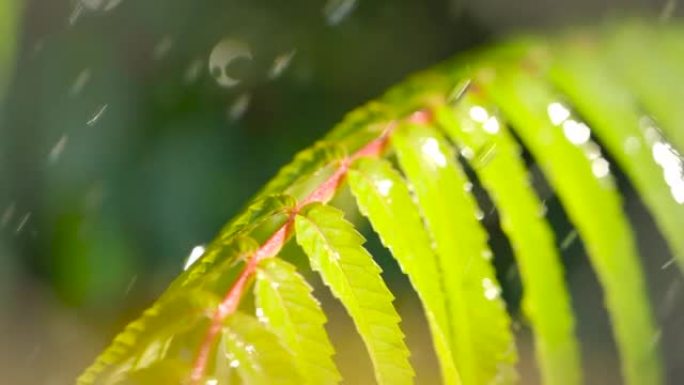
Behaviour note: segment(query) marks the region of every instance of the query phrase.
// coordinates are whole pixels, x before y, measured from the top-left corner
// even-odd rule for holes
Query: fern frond
[[[439,124],[459,146],[461,152],[469,163],[490,195],[499,212],[503,230],[510,240],[519,268],[524,289],[523,308],[532,325],[535,336],[536,351],[545,384],[558,384],[577,385],[582,383],[579,349],[574,333],[574,324],[569,295],[564,283],[562,267],[553,234],[549,226],[543,218],[543,206],[533,191],[528,175],[520,155],[520,149],[498,116],[481,98],[474,95],[466,95],[453,106],[444,105],[436,109],[436,118]]]
[[[310,258],[312,268],[321,274],[324,282],[345,307],[355,323],[358,331],[365,343],[375,368],[376,378],[379,384],[412,384],[413,370],[408,360],[409,352],[404,342],[404,337],[398,325],[400,320],[392,304],[393,297],[380,275],[380,269],[374,262],[372,257],[362,246],[364,239],[344,217],[342,212],[332,207],[318,204],[313,204],[304,209],[296,218],[295,223],[297,241]]]
[[[265,323],[267,328],[277,335],[286,347],[294,354],[295,364],[300,370],[304,379],[304,384],[318,385],[335,384],[339,383],[341,377],[332,359],[334,349],[323,326],[326,322],[326,318],[318,302],[311,294],[312,289],[301,275],[297,273],[295,267],[284,261],[276,259],[270,259],[262,262],[257,273],[255,289],[257,316]]]
[[[368,351],[379,384],[412,384],[414,374],[392,295],[370,253],[363,247],[364,239],[331,200],[347,180],[358,207],[408,277],[422,303],[445,384],[516,383],[514,337],[491,260],[486,230],[478,220],[481,214],[461,162],[467,163],[492,199],[514,251],[524,287],[523,307],[534,332],[537,357],[545,384],[579,385],[583,378],[570,298],[563,280],[563,266],[539,198],[530,184],[521,153],[526,148],[537,162],[585,244],[603,291],[617,342],[625,380],[630,385],[662,383],[660,352],[636,245],[611,173],[612,166],[603,152],[609,151],[644,199],[682,268],[684,260],[684,195],[682,114],[678,104],[684,96],[684,48],[682,27],[653,27],[633,23],[613,29],[547,40],[529,38],[463,56],[408,79],[378,99],[348,114],[322,141],[298,154],[209,245],[203,256],[178,277],[164,295],[141,318],[129,325],[79,379],[79,385],[164,382],[269,384],[274,383],[336,384],[342,379],[333,361],[334,349],[324,329],[326,318],[306,280],[279,253],[292,236],[306,253],[312,267],[348,311]],[[243,313],[244,299],[254,292],[257,317]],[[654,47],[648,56],[641,54],[639,44]]]
[[[566,104],[560,99],[539,79],[508,65],[497,66],[494,75],[482,81],[486,93],[493,99],[513,125],[524,143],[533,155],[557,193],[570,218],[587,247],[590,259],[605,291],[606,304],[614,325],[614,331],[622,359],[623,370],[627,384],[661,384],[661,373],[656,334],[636,247],[630,227],[623,213],[620,197],[614,185],[608,162],[601,154],[600,149],[584,132],[583,123],[570,113]]]

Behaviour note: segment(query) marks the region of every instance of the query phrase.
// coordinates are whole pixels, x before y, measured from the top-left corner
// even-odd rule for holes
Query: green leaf
[[[101,384],[114,384],[127,377],[128,372],[142,369],[166,359],[169,345],[176,335],[191,329],[200,327],[208,319],[207,315],[216,307],[219,302],[218,298],[212,294],[198,290],[190,290],[185,293],[170,297],[163,297],[154,305],[145,311],[140,318],[132,322],[117,336],[111,344],[77,380],[78,385]]]
[[[543,217],[542,204],[534,193],[520,155],[520,149],[502,122],[487,104],[480,98],[468,93],[452,107],[442,106],[437,109],[436,113],[439,124],[459,146],[497,207],[500,217],[503,231],[509,238],[516,257],[524,289],[523,308],[531,323],[535,336],[536,352],[544,384],[577,385],[583,382],[578,348],[574,333],[574,321],[568,292],[565,286],[562,264],[553,233]]]
[[[407,275],[421,300],[431,331],[433,342],[440,364],[443,384],[457,384],[461,383],[455,364],[452,347],[451,323],[447,310],[448,303],[444,290],[444,278],[437,262],[436,256],[431,247],[431,242],[404,180],[386,160],[362,159],[353,165],[348,174],[349,183],[360,210],[369,220],[385,246],[389,249],[401,268]]]
[[[253,317],[237,311],[226,320],[222,338],[222,344],[230,367],[234,368],[245,384],[254,385],[301,385],[302,378],[295,364],[294,357],[281,345],[276,336],[266,329],[266,327]]]
[[[16,46],[17,46],[18,27],[23,6],[23,1],[19,0],[3,0],[0,4],[0,103],[4,100],[3,96],[9,75],[14,67]]]
[[[375,368],[375,375],[379,384],[386,385],[412,384],[414,374],[408,359],[409,353],[404,341],[403,334],[398,325],[400,319],[392,304],[393,297],[380,276],[381,271],[371,256],[362,246],[364,239],[343,216],[341,211],[332,207],[319,204],[312,204],[302,210],[295,220],[297,241],[304,250],[310,259],[312,268],[321,275],[325,284],[329,286],[332,292],[343,304],[354,321],[370,355]]]
[[[669,138],[677,147],[680,151],[684,151],[684,111],[681,107],[681,102],[684,98],[683,76],[682,69],[677,67],[678,63],[663,54],[660,35],[655,35],[655,30],[639,22],[631,22],[614,29],[608,36],[607,42],[600,47],[603,56],[601,61],[607,63],[614,72],[621,74],[622,78],[629,87],[630,94],[635,95],[645,107],[649,113],[653,115]]]
[[[262,262],[257,273],[257,279],[255,289],[257,312],[258,317],[263,320],[267,328],[277,335],[282,343],[294,354],[296,364],[303,375],[305,384],[317,385],[336,384],[340,382],[341,377],[331,357],[334,353],[334,349],[324,328],[327,319],[318,302],[311,294],[312,289],[302,276],[297,273],[295,267],[284,261],[274,258],[270,258]]]
[[[392,138],[392,144],[397,154],[399,162],[414,190],[428,229],[433,238],[445,283],[445,289],[450,302],[449,310],[453,324],[454,355],[463,384],[511,383],[515,381],[515,369],[516,353],[508,315],[500,295],[500,290],[491,261],[492,254],[487,245],[487,235],[477,218],[481,213],[469,189],[470,183],[456,162],[454,151],[435,129],[426,126],[406,124],[398,127]]]
[[[599,46],[584,44],[573,39],[560,47],[557,53],[551,75],[557,86],[573,99],[573,105],[591,125],[593,131],[600,139],[628,176],[652,213],[660,229],[664,234],[682,270],[684,270],[684,239],[681,235],[684,224],[684,183],[680,170],[681,161],[671,145],[661,136],[652,120],[646,118],[634,96],[624,84],[615,76],[611,67],[607,67],[600,57],[602,53]]]
[[[296,205],[296,201],[292,196],[281,194],[276,194],[263,197],[257,200],[246,208],[242,213],[232,220],[222,229],[216,241],[223,241],[228,240],[237,233],[249,233],[266,220],[276,215],[291,212]]]
[[[557,193],[570,218],[586,245],[592,263],[605,292],[606,304],[612,320],[625,378],[628,384],[658,384],[662,382],[658,345],[645,285],[632,233],[623,211],[620,198],[609,173],[609,163],[600,155],[600,148],[586,137],[585,126],[575,126],[582,123],[572,116],[567,108],[539,78],[523,71],[516,64],[509,66],[500,65],[478,78],[489,96],[494,100],[513,125],[522,140],[535,158]]]
[[[310,148],[304,150],[298,153],[290,164],[283,167],[277,174],[256,196],[255,200],[259,199],[272,194],[288,194],[293,196],[299,200],[305,197],[298,194],[293,189],[303,190],[302,185],[307,185],[310,179],[325,166],[338,161],[343,158],[345,154],[342,148],[338,143],[330,141],[319,141]]]

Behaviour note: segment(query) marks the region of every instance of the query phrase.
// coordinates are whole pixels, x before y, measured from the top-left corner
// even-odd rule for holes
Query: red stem
[[[343,159],[334,173],[298,204],[288,219],[249,259],[244,269],[215,311],[206,334],[200,346],[193,365],[190,380],[190,385],[200,385],[203,378],[213,345],[222,328],[224,320],[230,315],[236,311],[248,283],[255,273],[260,262],[268,258],[275,257],[291,234],[296,214],[303,207],[310,203],[317,202],[325,203],[331,200],[347,173],[350,164],[355,160],[361,158],[378,156],[384,149],[391,133],[396,126],[396,122],[391,122],[380,136],[350,156]],[[428,123],[431,119],[430,113],[424,109],[412,114],[407,120],[412,123]]]

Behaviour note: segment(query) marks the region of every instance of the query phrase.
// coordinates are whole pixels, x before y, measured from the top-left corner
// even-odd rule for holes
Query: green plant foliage
[[[257,315],[264,321],[269,329],[276,334],[288,349],[294,353],[295,361],[307,384],[334,384],[339,383],[341,377],[332,359],[334,349],[323,326],[326,322],[326,318],[318,302],[311,294],[312,289],[301,275],[297,273],[295,267],[284,261],[276,259],[269,259],[262,263],[256,277],[255,291]]]
[[[17,30],[20,12],[22,8],[20,0],[4,0],[0,5],[0,100],[3,99],[5,88],[9,74],[13,68],[17,37]]]
[[[433,342],[440,364],[444,383],[460,383],[452,346],[452,337],[450,317],[447,312],[448,304],[444,289],[444,279],[429,238],[407,186],[399,173],[385,160],[361,159],[349,172],[349,182],[360,210],[370,221],[375,231],[377,231],[384,245],[390,250],[402,269],[408,276],[422,302],[432,334]]]
[[[293,237],[337,300],[346,308],[366,348],[379,384],[412,384],[414,375],[399,318],[380,268],[363,245],[365,240],[331,199],[347,182],[359,209],[408,278],[422,304],[444,384],[512,384],[518,382],[514,335],[496,276],[482,215],[471,189],[476,182],[489,194],[513,249],[524,289],[523,309],[534,334],[536,356],[544,384],[582,384],[580,348],[555,236],[545,217],[544,205],[532,186],[521,152],[527,149],[546,178],[585,245],[601,285],[620,356],[624,380],[631,385],[663,383],[658,340],[634,237],[611,172],[620,167],[648,206],[680,266],[684,267],[684,180],[680,152],[684,147],[683,114],[678,106],[684,87],[684,32],[677,26],[657,26],[633,22],[597,32],[584,30],[549,39],[525,39],[463,56],[413,77],[351,113],[321,141],[296,156],[208,246],[202,258],[184,270],[158,302],[126,328],[79,379],[79,384],[157,383],[222,384],[338,384],[344,376],[334,365],[334,347],[324,327],[327,318],[307,281],[279,250]],[[477,180],[470,180],[463,167],[472,168]],[[653,49],[646,56],[640,50],[647,45]]]
[[[540,80],[526,73],[507,66],[500,66],[493,77],[482,83],[515,127],[522,140],[536,158],[542,169],[559,196],[580,236],[586,243],[590,258],[606,293],[606,303],[614,324],[618,347],[623,357],[623,370],[628,384],[660,383],[659,361],[653,345],[657,340],[633,236],[622,210],[621,202],[608,169],[609,165],[594,142],[582,135],[583,126],[576,126],[569,129],[565,126],[583,124],[567,110],[562,101]]]
[[[475,171],[499,210],[503,230],[510,239],[516,256],[524,287],[523,308],[534,330],[537,355],[545,384],[582,384],[579,351],[573,331],[573,317],[568,294],[564,284],[562,267],[553,234],[543,217],[543,206],[532,190],[525,168],[520,156],[520,148],[505,128],[503,123],[481,98],[466,96],[453,107],[445,106],[437,110],[437,121],[460,147],[464,156]],[[565,373],[561,377],[556,373]]]
[[[379,384],[412,384],[413,371],[408,360],[409,352],[404,343],[404,337],[398,325],[400,319],[392,304],[393,297],[380,276],[380,269],[374,262],[372,257],[362,246],[364,239],[344,217],[342,212],[329,206],[314,204],[307,207],[295,220],[297,240],[309,257],[313,269],[320,273],[323,280],[335,296],[340,299],[353,319],[374,364],[376,376]]]
[[[444,288],[448,298],[459,299],[449,302],[449,314],[454,325],[453,336],[454,355],[463,384],[513,383],[516,355],[509,321],[504,304],[500,298],[500,289],[490,262],[492,254],[487,245],[487,235],[477,219],[483,216],[468,188],[471,184],[456,164],[456,158],[448,143],[434,129],[420,125],[404,125],[399,127],[391,139],[401,165],[414,189],[428,228],[433,238],[444,280]]]
[[[229,366],[236,371],[244,383],[258,385],[294,385],[301,384],[301,376],[294,361],[292,354],[282,346],[277,337],[266,329],[266,327],[255,318],[240,312],[237,312],[229,317],[224,328],[222,339],[223,352],[226,356]]]

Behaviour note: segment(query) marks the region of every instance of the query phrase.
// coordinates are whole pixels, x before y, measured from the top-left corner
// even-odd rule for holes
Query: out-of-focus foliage
[[[80,384],[112,384],[144,374],[148,380],[170,364],[195,382],[227,383],[237,378],[244,384],[312,381],[312,352],[320,352],[321,365],[314,374],[336,384],[340,375],[329,357],[333,352],[321,326],[326,321],[303,278],[285,260],[306,254],[314,271],[348,312],[364,344],[379,384],[413,383],[414,371],[390,290],[362,237],[340,208],[355,211],[329,197],[349,184],[360,211],[408,277],[423,305],[444,384],[509,384],[523,381],[516,372],[517,353],[513,330],[485,226],[483,208],[472,188],[479,183],[501,213],[501,227],[520,266],[524,309],[535,338],[535,352],[544,384],[581,384],[584,374],[572,307],[559,255],[540,195],[529,182],[526,157],[533,158],[586,247],[601,288],[591,295],[603,295],[619,355],[624,382],[631,385],[656,385],[664,382],[660,341],[634,233],[624,210],[615,175],[622,169],[646,203],[681,269],[684,265],[684,251],[675,231],[684,215],[684,168],[677,141],[684,112],[670,108],[651,109],[655,100],[665,100],[684,85],[684,73],[660,62],[640,64],[638,74],[622,66],[615,70],[615,57],[629,57],[646,43],[658,57],[676,57],[684,41],[659,44],[660,38],[681,34],[681,27],[626,22],[603,29],[573,32],[551,38],[522,39],[454,59],[419,74],[389,91],[385,96],[353,112],[322,141],[296,157],[217,238],[141,319],[130,325],[80,378]],[[176,314],[177,300],[227,295],[221,303],[198,301],[193,311]],[[275,242],[285,242],[294,235],[301,250],[293,256],[272,247]],[[663,75],[663,67],[670,68],[664,83],[645,85],[641,80]],[[159,325],[163,317],[178,320],[181,315],[192,319]],[[646,166],[629,158],[639,151]],[[611,123],[611,116],[626,122],[624,126]],[[213,338],[216,325],[221,326],[220,338]],[[256,299],[250,294],[256,274]],[[598,94],[596,105],[586,101]],[[294,321],[293,308],[300,308]]]

